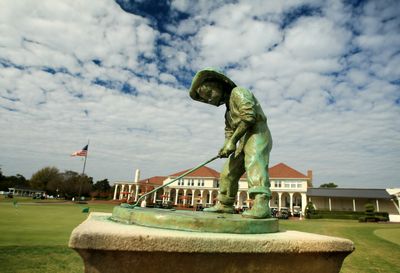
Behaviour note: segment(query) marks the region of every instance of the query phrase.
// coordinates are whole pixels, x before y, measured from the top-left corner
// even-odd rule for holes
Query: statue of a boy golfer
[[[221,73],[211,68],[207,68],[198,72],[193,79],[190,91],[191,98],[195,100],[216,106],[226,104],[225,123],[225,141],[224,145],[219,152],[220,157],[229,158],[225,163],[220,178],[220,193],[218,196],[219,203],[210,208],[204,209],[206,212],[229,213],[235,212],[233,206],[238,189],[239,178],[246,172],[248,182],[250,198],[254,200],[252,208],[242,213],[243,217],[256,218],[266,218],[271,217],[270,213],[269,202],[271,195],[268,169],[269,161],[269,156],[272,146],[272,141],[271,134],[267,125],[267,119],[258,101],[250,91],[242,87],[238,87],[233,81]]]

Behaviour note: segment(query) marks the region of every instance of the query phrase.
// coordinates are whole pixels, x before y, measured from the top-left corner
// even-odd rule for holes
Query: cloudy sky
[[[192,101],[188,95],[191,80],[197,70],[207,67],[216,67],[228,75],[236,84],[250,89],[262,104],[274,141],[270,166],[283,162],[303,173],[310,169],[314,171],[314,186],[333,181],[341,187],[364,187],[383,188],[400,187],[400,1],[262,1],[187,1],[183,0],[157,1],[98,0],[94,1],[27,1],[0,0],[0,167],[6,175],[22,174],[28,178],[37,170],[46,166],[55,166],[62,170],[82,171],[83,159],[68,156],[90,141],[86,172],[96,180],[107,178],[111,181],[133,180],[135,169],[140,168],[142,178],[173,173],[190,168],[214,156],[223,145],[224,105],[219,108]],[[223,159],[209,165],[219,171]]]

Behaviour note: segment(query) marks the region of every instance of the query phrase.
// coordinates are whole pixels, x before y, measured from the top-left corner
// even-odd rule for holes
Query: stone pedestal
[[[344,258],[354,250],[354,246],[352,242],[346,239],[293,231],[285,231],[267,234],[236,234],[191,232],[162,229],[116,223],[109,220],[111,214],[101,213],[91,213],[88,219],[73,230],[70,240],[69,246],[77,251],[84,260],[85,272],[90,273],[106,272],[175,273],[187,272],[196,273],[202,272],[206,273],[265,272],[328,273],[339,272]]]

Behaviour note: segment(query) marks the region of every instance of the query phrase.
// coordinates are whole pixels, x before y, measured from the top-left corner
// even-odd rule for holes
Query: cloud
[[[132,5],[125,1],[113,2],[100,0],[95,2],[43,1],[38,5],[35,1],[1,1],[0,9],[0,126],[7,129],[0,132],[0,165],[6,174],[22,173],[28,177],[35,171],[47,165],[80,171],[84,162],[67,156],[90,140],[87,173],[96,179],[133,180],[135,168],[140,168],[144,177],[169,174],[192,167],[213,156],[223,143],[224,109],[194,102],[186,94],[195,71],[206,66],[219,67],[239,85],[249,88],[255,94],[267,115],[274,142],[270,165],[283,161],[302,172],[313,168],[316,185],[332,181],[341,186],[354,187],[381,187],[398,186],[399,174],[395,171],[400,163],[399,115],[400,95],[398,69],[400,60],[399,17],[396,13],[399,4],[395,1],[369,1],[356,5],[332,1],[187,1],[179,0],[160,3],[163,12],[158,12],[143,3]],[[222,160],[210,165],[217,169],[221,168]]]

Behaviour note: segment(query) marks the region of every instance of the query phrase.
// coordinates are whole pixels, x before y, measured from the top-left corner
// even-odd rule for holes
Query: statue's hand
[[[224,145],[222,149],[219,152],[219,156],[222,158],[226,158],[236,150],[236,146],[233,142],[229,141],[227,141]]]

